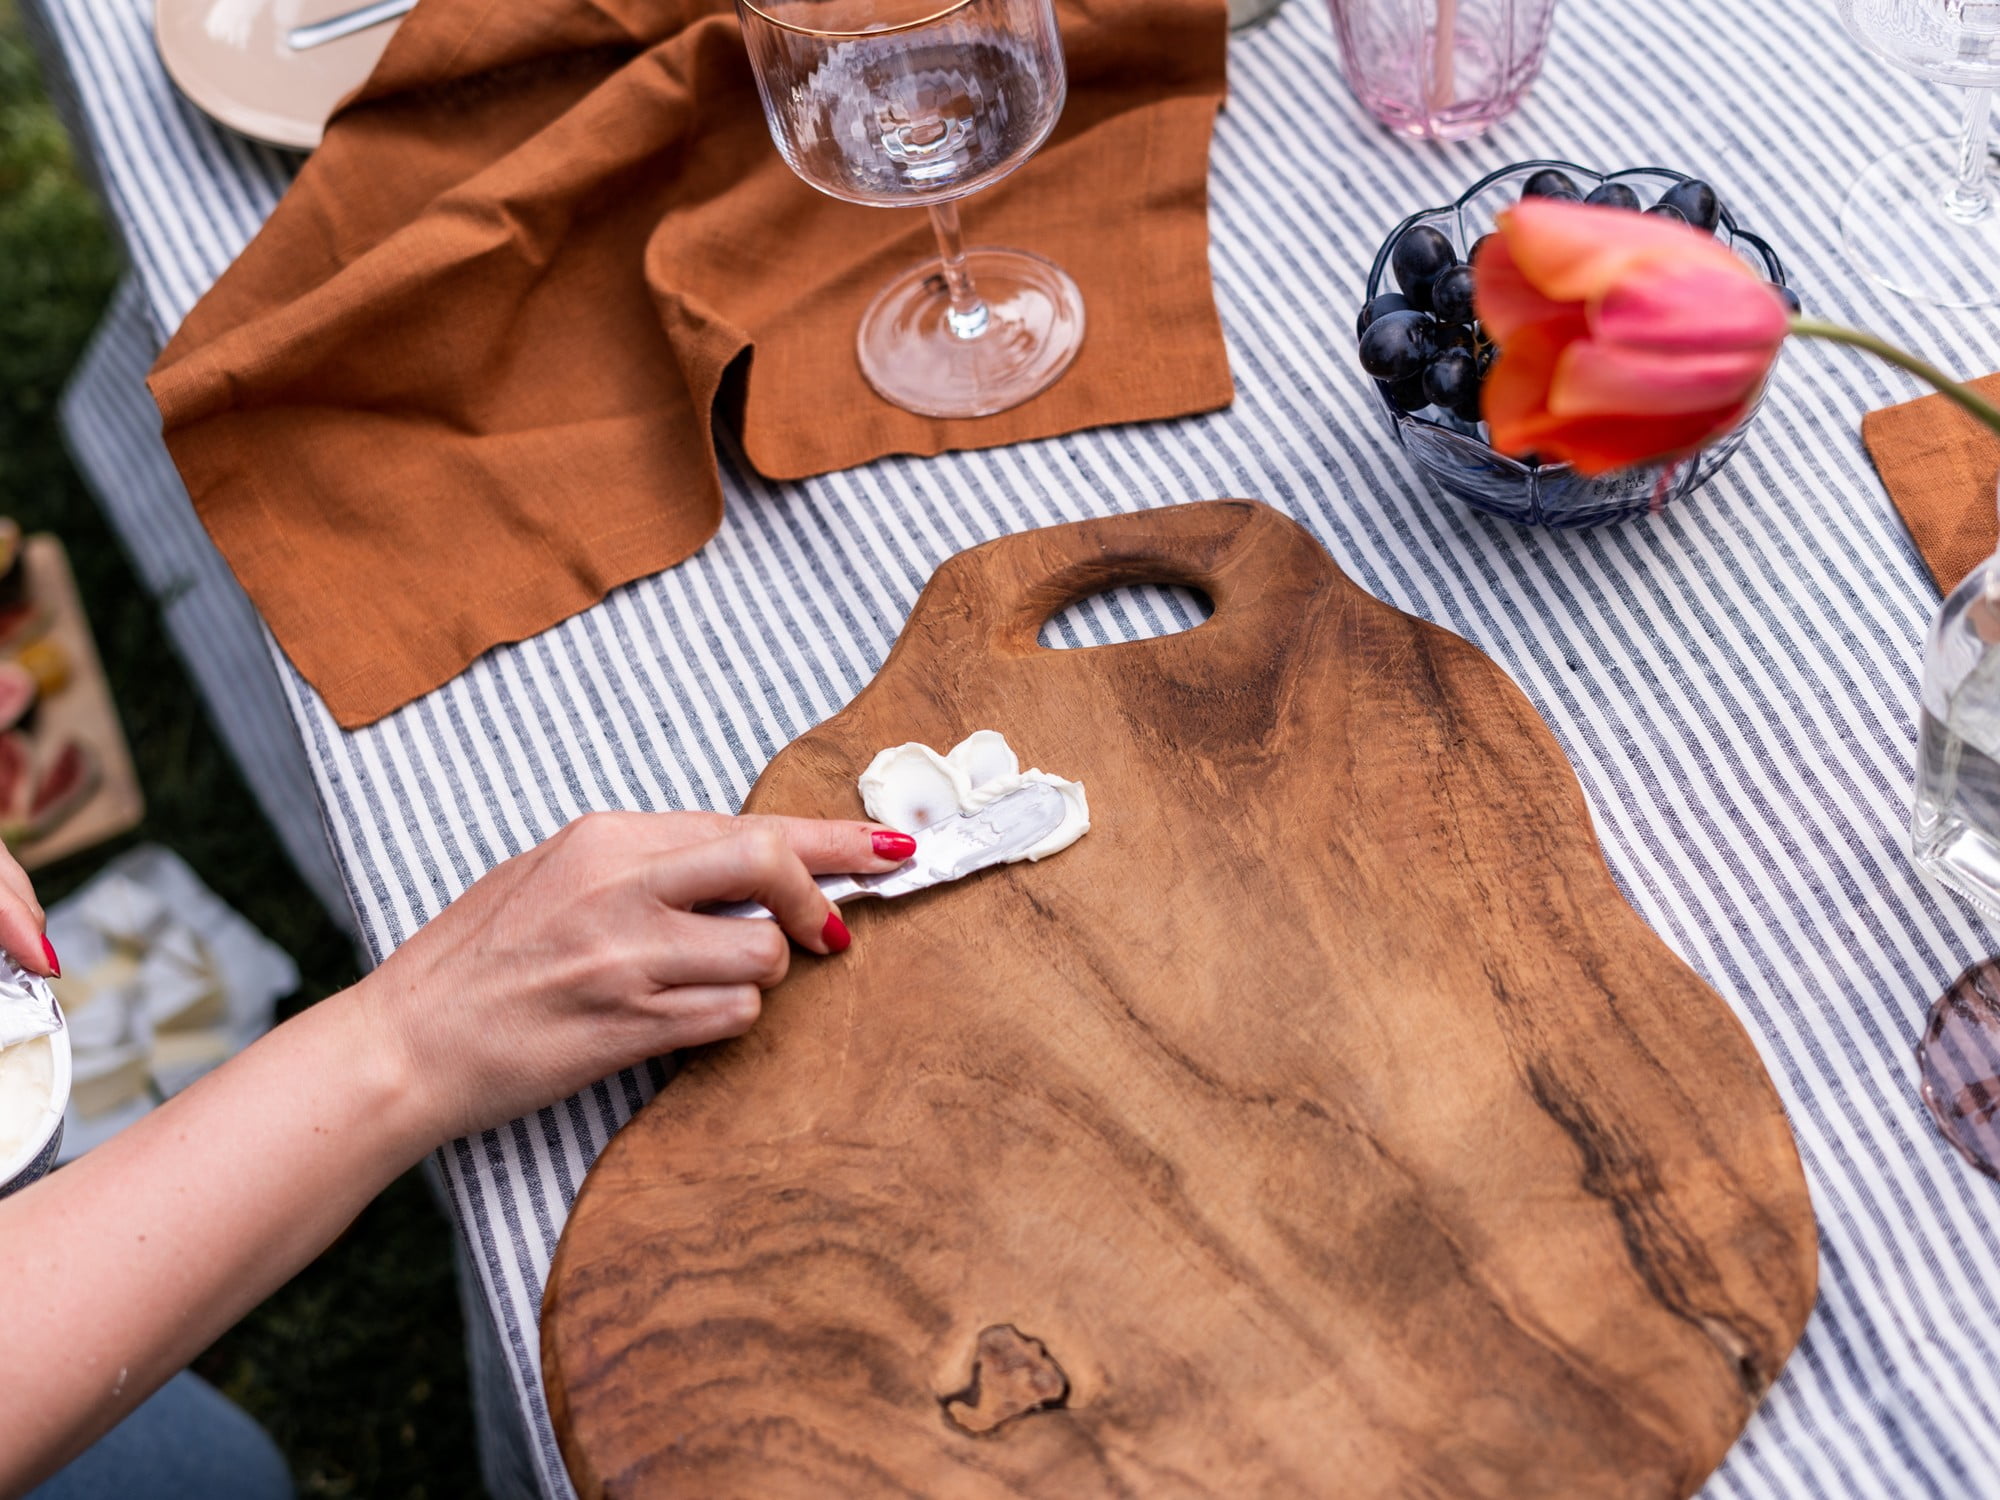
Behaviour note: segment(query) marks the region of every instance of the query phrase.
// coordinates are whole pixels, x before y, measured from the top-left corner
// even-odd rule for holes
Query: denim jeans
[[[184,1372],[176,1376],[64,1469],[30,1493],[26,1500],[292,1500],[294,1492],[286,1461],[270,1438],[255,1421],[197,1376]]]

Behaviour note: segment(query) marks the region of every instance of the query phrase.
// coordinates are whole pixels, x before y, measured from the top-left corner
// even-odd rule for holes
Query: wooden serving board
[[[1031,763],[1086,783],[1095,827],[1070,851],[891,904],[849,907],[855,946],[834,960],[800,959],[749,1037],[690,1055],[678,1079],[615,1139],[586,1181],[552,1267],[542,1325],[544,1375],[568,1467],[583,1497],[1438,1497],[1687,1497],[1725,1453],[1793,1347],[1815,1298],[1815,1229],[1799,1162],[1775,1093],[1732,1013],[1623,902],[1600,857],[1577,781],[1525,698],[1479,650],[1362,594],[1306,533],[1261,504],[1216,501],[1019,534],[956,556],[936,573],[880,675],[848,708],[780,753],[753,791],[751,810],[859,816],[855,776],[881,746],[1000,728]],[[1182,582],[1212,596],[1214,617],[1191,632],[1141,642],[1053,652],[1036,643],[1049,614],[1104,587],[1141,581]]]

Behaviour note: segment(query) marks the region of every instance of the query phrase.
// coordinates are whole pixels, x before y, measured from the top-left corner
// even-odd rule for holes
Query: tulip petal
[[[1656,260],[1672,265],[1708,267],[1755,282],[1755,273],[1728,248],[1705,232],[1660,217],[1602,206],[1529,198],[1499,213],[1498,228],[1522,276],[1545,296],[1557,301],[1597,301],[1635,267]]]
[[[1489,338],[1500,341],[1510,340],[1520,328],[1576,313],[1574,305],[1556,302],[1543,295],[1526,279],[1514,261],[1503,237],[1496,236],[1480,249],[1474,260],[1475,311]]]
[[[1789,330],[1789,311],[1773,287],[1757,279],[1702,267],[1655,263],[1632,269],[1604,294],[1591,313],[1592,332],[1604,341],[1664,351],[1713,352],[1723,350],[1751,350],[1772,359]]]
[[[1749,410],[1747,405],[1716,412],[1688,414],[1671,418],[1595,417],[1564,419],[1545,415],[1520,425],[1512,434],[1516,445],[1502,448],[1496,437],[1494,446],[1517,456],[1533,452],[1546,461],[1568,462],[1587,477],[1688,456],[1738,426]]]
[[[1758,396],[1790,324],[1778,295],[1725,245],[1688,226],[1613,209],[1529,199],[1499,214],[1500,234],[1478,256],[1475,294],[1482,320],[1501,348],[1485,385],[1482,407],[1493,445],[1502,452],[1570,463],[1587,476],[1690,454],[1740,424]]]
[[[1758,389],[1769,370],[1772,356],[1760,349],[1689,353],[1664,353],[1612,344],[1596,338],[1569,343],[1558,359],[1549,383],[1547,405],[1552,416],[1567,418],[1594,416],[1641,418],[1666,417],[1734,408]]]
[[[1516,456],[1533,450],[1533,442],[1519,436],[1547,416],[1547,397],[1562,350],[1576,336],[1573,330],[1558,323],[1534,325],[1517,331],[1503,347],[1500,356],[1490,370],[1482,388],[1482,415],[1488,424],[1490,440],[1496,449]]]

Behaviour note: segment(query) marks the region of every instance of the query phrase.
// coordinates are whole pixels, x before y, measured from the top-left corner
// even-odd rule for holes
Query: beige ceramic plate
[[[158,0],[154,28],[161,57],[172,79],[195,105],[223,124],[253,138],[291,149],[309,150],[319,144],[326,120],[337,105],[365,82],[397,26],[394,21],[304,51],[292,49],[285,40],[293,29],[354,10],[367,0]]]

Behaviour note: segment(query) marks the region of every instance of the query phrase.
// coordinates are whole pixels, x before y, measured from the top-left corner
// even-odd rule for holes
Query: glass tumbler
[[[1329,0],[1347,83],[1359,102],[1382,124],[1400,133],[1431,140],[1456,140],[1478,135],[1511,113],[1540,71],[1556,0]]]
[[[1914,856],[1922,867],[1992,917],[2000,920],[2000,552],[1974,568],[1944,601],[1927,637],[1921,683],[1917,780],[1911,829]]]

